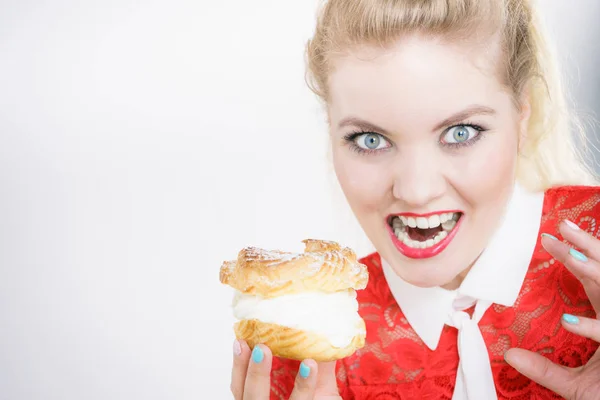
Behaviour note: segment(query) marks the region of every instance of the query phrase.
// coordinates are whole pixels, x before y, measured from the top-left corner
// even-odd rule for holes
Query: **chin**
[[[394,272],[406,282],[414,286],[425,288],[436,287],[443,287],[452,284],[455,280],[463,271],[451,267],[452,271],[447,270],[439,271],[439,265],[444,265],[446,266],[452,263],[443,261],[444,257],[438,259],[425,261],[423,260],[419,261],[402,257],[404,259],[399,259],[399,257],[388,259],[384,257],[391,265]],[[399,269],[398,265],[403,265]]]

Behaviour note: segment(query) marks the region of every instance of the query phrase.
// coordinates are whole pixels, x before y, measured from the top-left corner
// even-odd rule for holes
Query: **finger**
[[[233,364],[230,389],[235,400],[242,400],[247,371],[251,353],[250,349],[245,341],[235,339],[233,347]]]
[[[579,317],[572,315],[568,314],[564,314],[561,320],[563,327],[567,330],[576,334],[598,342],[600,342],[600,321],[596,319],[592,319],[583,317]]]
[[[584,254],[559,241],[553,236],[544,233],[542,239],[542,244],[548,252],[568,269],[580,280],[591,303],[598,316],[600,317],[600,261],[590,258]]]
[[[571,247],[567,244],[559,241],[551,235],[543,234],[542,243],[543,247],[556,259],[568,268],[577,278],[583,282],[585,280],[596,285],[600,286],[600,264],[598,260],[589,257],[585,254]],[[597,241],[596,245],[600,246],[600,241]]]
[[[290,400],[312,400],[315,394],[318,372],[318,364],[313,360],[305,360],[300,365],[300,367],[296,377],[294,388],[290,397]]]
[[[572,398],[577,388],[574,378],[573,371],[565,367],[554,364],[546,358],[536,353],[520,349],[511,349],[505,353],[505,360],[519,372],[534,381],[565,398]]]
[[[568,220],[564,220],[559,226],[559,230],[563,237],[565,239],[571,243],[577,248],[581,249],[588,257],[600,262],[600,241],[574,223]]]
[[[569,253],[568,262],[564,265],[579,278],[584,287],[585,291],[597,314],[600,313],[600,241],[581,229],[575,224],[568,220],[564,220],[559,227],[561,233],[565,239],[569,240],[573,245],[582,250],[580,252],[570,248]]]
[[[270,396],[270,374],[272,362],[272,354],[268,347],[261,344],[254,347],[250,359],[244,387],[243,400],[268,400]]]
[[[336,361],[328,362],[319,363],[318,367],[319,369],[319,373],[317,381],[317,387],[316,392],[321,396],[339,396],[339,392],[335,373],[336,369]]]
[[[542,233],[541,243],[545,250],[557,260],[563,262],[567,257],[570,247],[569,245],[560,241],[554,236],[546,233]]]

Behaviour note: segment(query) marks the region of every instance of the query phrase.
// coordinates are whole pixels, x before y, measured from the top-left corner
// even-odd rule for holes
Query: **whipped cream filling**
[[[348,346],[356,335],[364,332],[358,310],[358,304],[355,290],[348,290],[331,293],[319,292],[309,292],[285,295],[272,298],[250,295],[236,291],[233,303],[234,316],[239,320],[249,320],[254,319],[267,323],[272,323],[292,328],[324,335],[330,342],[333,347],[342,348]]]

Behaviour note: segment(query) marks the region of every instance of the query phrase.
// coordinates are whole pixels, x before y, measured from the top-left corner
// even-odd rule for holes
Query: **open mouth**
[[[456,229],[463,214],[462,212],[444,212],[425,216],[405,215],[392,216],[388,219],[388,223],[391,229],[391,233],[395,236],[394,244],[404,253],[410,253],[416,257],[432,256],[442,251],[447,245],[453,237]],[[412,250],[430,250],[423,254],[417,254]]]

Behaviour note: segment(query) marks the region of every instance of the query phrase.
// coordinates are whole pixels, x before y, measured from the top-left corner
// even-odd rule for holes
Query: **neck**
[[[442,288],[448,290],[455,290],[459,288],[462,283],[473,266],[474,262],[471,265],[460,273],[448,283],[440,286]]]

